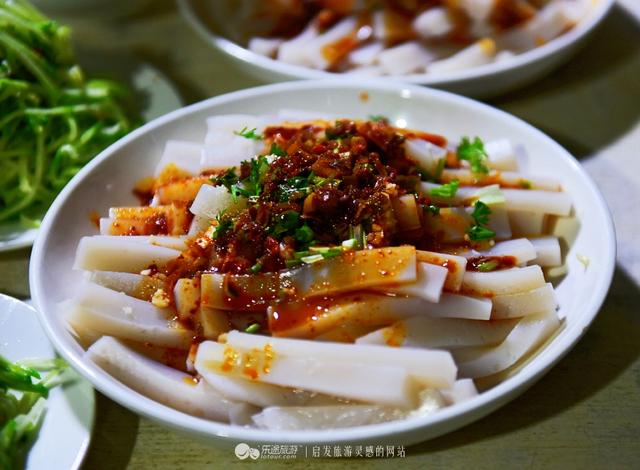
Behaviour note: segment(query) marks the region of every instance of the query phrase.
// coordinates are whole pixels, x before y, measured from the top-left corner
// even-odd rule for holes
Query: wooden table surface
[[[569,63],[532,86],[490,101],[494,105],[518,116],[547,132],[580,159],[602,189],[614,215],[618,237],[618,262],[611,291],[599,315],[579,344],[549,373],[521,397],[482,420],[450,434],[406,449],[405,458],[386,459],[317,459],[265,462],[241,462],[231,451],[193,440],[138,416],[98,393],[95,430],[84,468],[116,470],[121,468],[186,469],[216,469],[238,465],[277,468],[293,465],[311,469],[400,466],[406,468],[640,468],[640,243],[640,78],[640,0],[624,0],[634,14],[617,5],[593,37],[588,46]],[[170,0],[160,0],[146,11],[117,22],[87,18],[64,19],[75,27],[75,39],[84,54],[149,62],[169,78],[185,103],[260,83],[246,76],[236,65],[212,51],[183,21]],[[29,249],[0,255],[0,291],[21,298],[28,297],[27,265]]]

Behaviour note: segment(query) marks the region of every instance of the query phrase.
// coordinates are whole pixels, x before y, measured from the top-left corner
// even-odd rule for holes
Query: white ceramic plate
[[[44,220],[41,235],[35,243],[30,266],[30,287],[45,329],[58,351],[103,393],[130,409],[171,426],[210,438],[229,441],[289,443],[387,442],[411,444],[451,431],[489,413],[521,393],[557,362],[577,341],[594,318],[605,297],[611,281],[615,257],[615,238],[609,213],[597,188],[575,159],[551,139],[523,121],[481,103],[441,91],[383,81],[354,83],[343,79],[286,83],[250,89],[214,98],[171,113],[146,125],[110,147],[81,171],[57,198]],[[551,175],[560,180],[573,199],[576,215],[581,224],[576,234],[565,233],[572,246],[566,257],[567,274],[556,290],[561,305],[560,316],[567,319],[563,329],[539,354],[512,377],[469,401],[450,407],[430,416],[363,427],[319,432],[276,432],[235,427],[190,416],[164,406],[129,389],[83,357],[83,350],[71,336],[57,312],[56,303],[72,296],[82,274],[71,269],[78,239],[97,231],[86,215],[92,211],[107,213],[109,207],[136,203],[131,190],[138,179],[151,174],[167,139],[203,140],[206,129],[205,119],[210,115],[240,113],[269,114],[282,107],[353,117],[384,114],[394,122],[456,138],[468,135],[492,139],[507,137],[526,148],[529,155],[529,169],[534,173]],[[578,261],[577,253],[590,259],[588,270]]]
[[[143,118],[148,121],[153,119],[182,106],[182,102],[180,97],[169,80],[155,68],[145,63],[141,63],[134,71],[132,77],[133,86],[137,93],[146,96],[146,105],[142,113]],[[32,245],[38,233],[38,229],[23,227],[19,222],[11,222],[7,223],[0,223],[0,252],[9,251],[27,247]]]
[[[422,74],[388,77],[390,79],[439,88],[469,96],[486,98],[503,93],[533,82],[564,62],[583,45],[588,36],[602,20],[613,5],[614,0],[593,0],[593,5],[585,17],[571,30],[541,46],[499,63],[494,63],[436,76],[428,74]],[[337,74],[286,63],[257,54],[219,34],[216,22],[225,17],[215,13],[219,3],[206,0],[177,0],[183,15],[196,32],[209,44],[236,60],[249,73],[259,80],[269,82],[300,79],[314,79],[334,77]],[[359,81],[361,77],[351,77],[351,80]]]
[[[89,445],[94,418],[94,392],[89,382],[79,377],[73,382],[52,390],[47,401],[47,411],[38,437],[29,454],[26,468],[34,470],[47,469],[60,469],[71,470],[79,468]],[[36,313],[32,307],[11,297],[0,294],[0,354],[13,361],[28,358],[50,358],[55,356],[55,351],[39,324]]]

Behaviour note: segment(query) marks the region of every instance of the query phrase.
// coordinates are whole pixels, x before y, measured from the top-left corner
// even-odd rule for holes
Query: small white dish
[[[486,415],[524,391],[554,365],[580,338],[597,313],[610,286],[615,260],[615,238],[612,222],[604,200],[593,182],[570,154],[544,134],[517,118],[478,102],[441,91],[385,81],[322,80],[284,83],[245,90],[210,99],[173,112],[142,127],[109,148],[86,166],[67,186],[52,205],[41,227],[41,235],[35,243],[30,266],[30,287],[44,328],[59,352],[101,392],[130,409],[175,428],[218,442],[262,442],[311,444],[334,443],[380,443],[411,444],[441,435]],[[513,376],[469,401],[447,408],[429,416],[362,427],[325,431],[277,432],[231,426],[187,415],[162,405],[126,387],[83,356],[83,349],[72,337],[58,312],[57,303],[72,296],[82,276],[71,268],[80,237],[98,232],[87,215],[93,211],[106,214],[109,207],[137,203],[131,191],[138,179],[152,174],[167,139],[203,140],[206,130],[205,119],[210,115],[239,113],[268,114],[284,107],[315,113],[364,118],[373,114],[385,114],[393,123],[458,138],[463,135],[478,136],[488,140],[506,137],[527,149],[529,170],[533,173],[552,175],[561,182],[573,199],[576,217],[581,222],[577,233],[564,232],[571,245],[566,257],[567,273],[557,288],[561,318],[565,318],[565,326],[559,334]],[[589,257],[590,263],[586,270],[577,255]]]
[[[26,470],[51,469],[66,469],[73,470],[79,468],[89,446],[94,419],[95,396],[90,383],[79,377],[74,382],[53,389],[49,395],[45,417],[37,439],[29,453],[26,465]],[[13,361],[29,358],[55,358],[55,351],[39,324],[36,312],[32,307],[14,298],[0,294],[0,354]]]
[[[589,35],[604,18],[614,3],[614,0],[593,0],[593,4],[587,14],[574,28],[545,44],[501,62],[489,64],[440,75],[420,74],[386,77],[387,80],[395,80],[438,88],[478,98],[486,98],[507,92],[530,83],[543,76],[569,59],[585,42]],[[201,0],[178,0],[178,4],[183,15],[192,28],[210,45],[236,60],[247,72],[262,82],[272,82],[301,79],[318,79],[338,76],[337,74],[286,63],[253,52],[228,39],[216,31],[215,20],[222,17],[214,12],[218,2],[208,2]],[[352,76],[350,80],[359,81],[360,77]]]

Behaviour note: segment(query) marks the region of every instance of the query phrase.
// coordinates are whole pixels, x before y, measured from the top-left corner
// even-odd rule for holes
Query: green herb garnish
[[[250,334],[254,334],[261,330],[261,325],[258,323],[253,323],[245,329],[245,332]]]
[[[216,217],[217,225],[213,231],[212,238],[217,239],[224,237],[227,233],[231,231],[234,225],[233,219],[223,211]]]
[[[384,122],[388,123],[389,122],[389,118],[383,115],[378,115],[369,115],[369,119],[374,122]]]
[[[273,144],[272,142],[270,149],[269,154],[275,155],[280,157],[285,156],[287,155],[286,151],[274,142]]]
[[[434,216],[436,216],[440,214],[440,207],[437,206],[432,204],[428,204],[430,205],[424,205],[422,206],[424,211],[429,213]]]
[[[488,158],[484,145],[481,139],[477,137],[472,141],[467,137],[463,137],[462,141],[457,148],[457,155],[460,160],[465,160],[469,162],[473,173],[480,174],[485,174],[489,173],[489,169],[485,164]]]
[[[532,184],[529,180],[523,179],[519,181],[520,184],[519,184],[522,189],[528,189],[526,190],[532,189]]]
[[[477,241],[486,240],[495,237],[496,233],[486,227],[489,221],[489,215],[491,214],[491,210],[488,205],[487,205],[481,201],[476,201],[474,205],[474,209],[471,215],[475,224],[470,227],[467,233],[472,241]]]
[[[235,166],[226,170],[222,173],[218,175],[210,177],[210,180],[214,186],[223,186],[227,188],[231,193],[231,187],[238,182],[238,177],[235,172]]]
[[[498,267],[499,263],[495,260],[487,260],[482,262],[477,265],[477,270],[481,272],[489,272],[494,270]]]
[[[294,234],[295,240],[303,244],[307,244],[313,241],[315,237],[313,230],[305,223],[303,226],[296,229]]]
[[[259,272],[262,269],[263,265],[262,263],[258,261],[250,268],[250,272],[254,274]]]
[[[245,126],[242,130],[238,131],[234,131],[234,134],[250,140],[262,140],[262,135],[256,132],[258,128],[254,128],[250,129],[249,128]]]
[[[432,196],[447,198],[453,198],[458,190],[459,184],[459,180],[454,180],[449,183],[441,185],[441,186],[431,189],[429,193]]]
[[[488,228],[477,225],[473,225],[467,232],[471,240],[475,241],[479,241],[486,240],[493,238],[497,234]]]

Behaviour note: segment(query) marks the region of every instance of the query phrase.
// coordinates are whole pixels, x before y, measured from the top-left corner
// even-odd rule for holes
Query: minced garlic
[[[153,305],[159,308],[167,308],[170,304],[170,298],[168,294],[161,288],[156,290],[152,297],[151,301]]]

